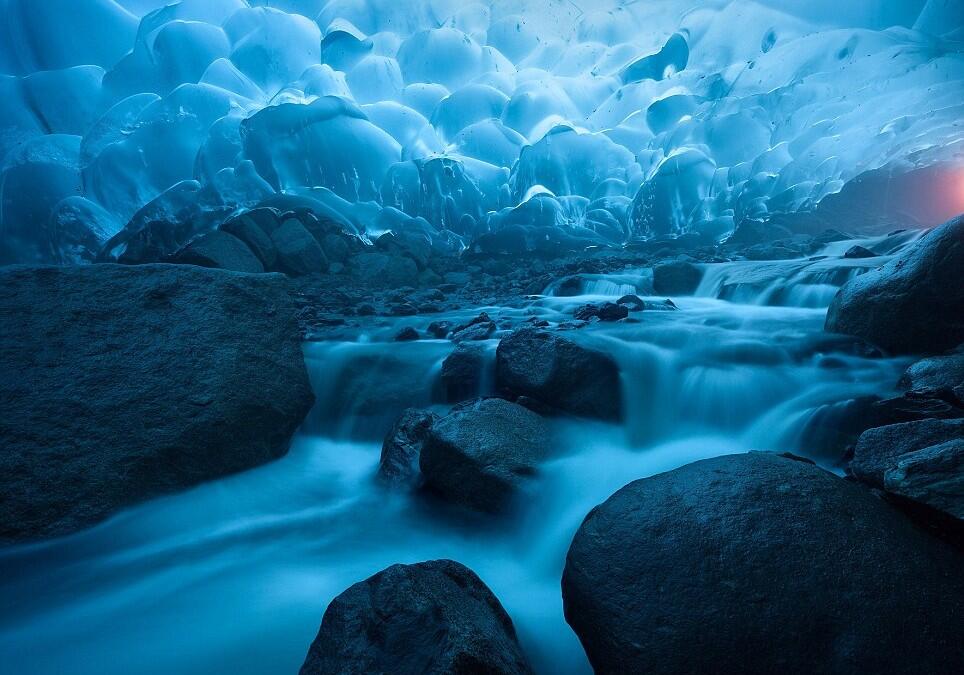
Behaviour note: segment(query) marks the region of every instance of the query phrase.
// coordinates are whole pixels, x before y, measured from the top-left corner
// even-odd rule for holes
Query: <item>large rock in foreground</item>
[[[282,275],[249,275],[179,265],[97,265],[77,267],[11,267],[0,272],[0,357],[5,372],[0,389],[0,540],[11,541],[65,534],[96,523],[121,507],[267,462],[286,453],[291,437],[314,402],[302,354],[294,307]]]
[[[421,471],[428,487],[451,502],[484,512],[496,512],[505,508],[514,495],[536,471],[539,463],[547,457],[549,431],[546,423],[539,415],[515,403],[493,398],[462,404],[432,425],[426,436],[419,460]]]
[[[577,415],[618,421],[623,416],[622,391],[618,366],[610,356],[555,333],[533,328],[522,328],[501,340],[497,350],[497,384],[502,390],[514,395],[530,397],[561,411]]]
[[[491,591],[471,570],[452,560],[439,560],[410,565],[394,565],[364,581],[352,586],[333,600],[325,612],[319,632],[310,649],[300,675],[326,675],[338,673],[380,673],[398,675],[514,675],[529,674],[531,670],[519,645],[511,619]]]
[[[806,462],[760,452],[705,460],[625,486],[587,516],[569,549],[563,580],[564,613],[584,645],[596,673],[869,673],[964,673],[964,644],[959,637],[964,614],[964,579],[961,553],[914,527],[905,517],[858,484],[847,482]]]
[[[964,215],[931,230],[905,252],[879,269],[860,275],[842,287],[835,297],[829,309],[825,326],[828,331],[858,336],[895,353],[924,353],[935,354],[949,350],[964,342]]]

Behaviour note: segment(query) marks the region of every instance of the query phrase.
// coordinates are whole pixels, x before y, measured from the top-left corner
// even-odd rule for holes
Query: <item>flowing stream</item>
[[[434,405],[441,362],[454,346],[438,339],[396,344],[390,339],[403,324],[423,329],[434,319],[463,320],[477,313],[390,320],[336,340],[306,343],[305,353],[318,401],[286,457],[266,466],[135,507],[72,537],[0,551],[0,660],[6,673],[138,674],[143,673],[296,673],[330,600],[348,586],[393,563],[449,557],[468,565],[491,587],[511,615],[534,667],[541,673],[590,673],[580,645],[562,617],[560,578],[570,538],[587,512],[625,483],[703,458],[755,449],[798,452],[839,471],[838,458],[806,445],[804,429],[815,414],[858,396],[889,394],[908,360],[866,357],[852,342],[822,333],[826,308],[838,286],[871,262],[834,259],[712,265],[696,297],[676,299],[679,311],[643,311],[637,323],[599,324],[568,334],[611,352],[621,365],[627,410],[624,425],[558,418],[552,424],[555,453],[513,512],[497,518],[468,516],[426,496],[386,490],[373,481],[383,435],[404,407]],[[483,307],[501,326],[533,316],[561,322],[576,305],[650,288],[651,277],[642,272],[589,278],[578,296],[545,295],[520,308]],[[493,360],[497,340],[487,342]]]

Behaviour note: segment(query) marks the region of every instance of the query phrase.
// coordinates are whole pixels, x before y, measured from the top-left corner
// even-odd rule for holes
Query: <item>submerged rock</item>
[[[420,458],[420,467],[428,487],[448,500],[479,511],[496,512],[503,510],[528,478],[534,475],[538,465],[549,454],[547,425],[540,416],[521,406],[501,399],[492,398],[464,404],[455,408],[432,426],[425,441]]]
[[[961,277],[964,266],[964,215],[948,222],[929,232],[905,252],[880,268],[857,277],[842,287],[835,297],[829,309],[825,326],[828,331],[858,336],[895,353],[941,353],[964,342],[964,284]]]
[[[496,363],[498,387],[514,395],[531,397],[559,410],[573,414],[610,420],[622,419],[622,393],[618,366],[610,356],[555,333],[533,328],[523,328],[514,332],[502,340],[498,346]]]
[[[0,271],[0,359],[15,377],[0,377],[0,495],[0,540],[11,541],[66,534],[94,524],[123,507],[270,461],[285,454],[292,436],[314,402],[302,354],[295,310],[285,278],[279,275],[249,275],[178,265],[54,267],[11,267]]]
[[[929,419],[920,421],[886,426],[865,431],[857,441],[850,470],[857,479],[889,492],[926,505],[964,520],[964,449],[961,442],[964,437],[964,419],[945,420]]]
[[[390,484],[407,484],[412,485],[417,482],[419,471],[418,467],[421,450],[428,433],[439,417],[429,411],[411,408],[404,411],[384,439],[381,452],[378,475],[381,480]]]
[[[394,340],[398,342],[417,341],[420,337],[418,330],[411,326],[406,326],[398,331],[394,336]]]
[[[662,295],[691,295],[695,293],[703,277],[703,270],[695,264],[687,261],[675,261],[655,266],[653,270],[653,287],[656,293]]]
[[[616,321],[626,318],[629,313],[628,307],[616,303],[607,302],[599,304],[589,304],[579,307],[574,313],[574,319],[586,321],[595,318],[601,321]]]
[[[856,245],[848,249],[843,256],[846,259],[859,259],[876,257],[876,254],[872,251],[864,247]]]
[[[641,298],[634,294],[626,295],[619,298],[616,302],[617,305],[624,306],[630,311],[641,311],[645,309],[645,302]]]
[[[964,667],[964,647],[958,631],[964,616],[964,577],[960,576],[961,554],[913,526],[903,515],[860,486],[841,479],[809,463],[760,452],[701,461],[627,485],[590,512],[576,534],[568,554],[563,580],[564,615],[583,643],[596,674],[705,672],[782,673],[956,672]]]
[[[484,673],[494,675],[528,675],[531,670],[517,639],[512,621],[495,596],[475,573],[459,563],[449,560],[437,560],[410,565],[394,565],[351,587],[335,598],[325,612],[319,632],[300,671],[300,675],[327,675],[331,673],[391,673],[395,675],[431,675]]]

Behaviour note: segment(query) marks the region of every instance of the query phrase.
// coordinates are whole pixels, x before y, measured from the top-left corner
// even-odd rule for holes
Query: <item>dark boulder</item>
[[[428,325],[427,331],[437,339],[444,339],[451,333],[452,327],[450,322],[446,321],[434,321]]]
[[[402,256],[392,256],[382,253],[367,252],[357,254],[350,259],[349,264],[353,275],[360,280],[377,286],[398,287],[417,283],[418,268],[415,262],[410,258]]]
[[[258,208],[230,219],[220,225],[219,229],[236,237],[246,244],[251,251],[256,255],[266,269],[274,269],[277,259],[277,252],[269,234],[280,226],[279,215],[275,210],[266,208]]]
[[[382,447],[378,472],[379,479],[388,484],[403,485],[413,485],[417,482],[419,474],[418,464],[422,447],[429,430],[439,418],[433,413],[419,409],[411,408],[404,411],[384,439]]]
[[[514,495],[535,472],[538,465],[548,454],[548,427],[540,416],[522,406],[500,399],[491,398],[459,405],[432,426],[425,441],[420,458],[420,466],[426,486],[449,501],[480,511],[497,512],[505,509]]]
[[[334,599],[325,612],[319,632],[300,671],[300,675],[358,674],[429,675],[526,675],[532,672],[518,642],[512,621],[498,600],[477,575],[463,565],[450,560],[438,560],[410,565],[394,565],[352,586]]]
[[[420,336],[418,332],[414,327],[406,326],[397,332],[394,337],[394,341],[398,342],[415,341],[419,340]]]
[[[928,390],[953,389],[964,385],[964,349],[960,349],[950,354],[922,359],[909,366],[898,382],[898,386],[906,390]]]
[[[443,396],[446,402],[454,403],[477,397],[481,394],[487,368],[491,367],[485,346],[468,342],[464,342],[457,345],[456,349],[447,356],[442,364],[440,378]]]
[[[857,442],[849,469],[857,479],[876,487],[950,514],[958,518],[964,518],[964,458],[960,443],[964,436],[964,419],[943,420],[930,419],[875,428],[864,432]]]
[[[792,231],[783,226],[775,223],[747,219],[740,222],[725,242],[725,246],[738,248],[745,247],[786,238],[792,236]]]
[[[645,309],[645,301],[636,295],[624,295],[617,300],[616,304],[626,307],[630,311],[640,311]]]
[[[563,579],[564,615],[583,643],[595,673],[827,673],[854,674],[872,672],[954,673],[964,668],[964,645],[959,636],[964,614],[964,577],[960,573],[962,554],[914,526],[907,518],[864,488],[802,461],[763,452],[709,459],[627,485],[590,512],[576,534],[568,554]]]
[[[277,264],[279,269],[292,276],[304,276],[312,274],[320,274],[326,272],[328,268],[328,262],[323,251],[318,243],[301,222],[294,218],[288,218],[276,229],[269,234],[277,252]]]
[[[827,331],[859,336],[894,353],[940,353],[953,348],[964,341],[964,284],[961,279],[964,268],[964,217],[959,217],[930,231],[907,250],[879,269],[860,275],[842,287],[835,297],[829,309],[825,327]]]
[[[496,364],[496,380],[499,388],[514,395],[531,397],[561,411],[577,415],[612,420],[622,419],[622,392],[618,365],[610,356],[556,333],[534,328],[522,328],[503,339],[498,346]]]
[[[703,270],[696,264],[686,261],[674,261],[655,266],[653,270],[653,288],[656,293],[662,295],[691,295],[695,293],[703,277]]]
[[[216,230],[200,236],[178,252],[174,257],[174,262],[181,264],[186,264],[246,273],[264,273],[264,267],[256,255],[238,238],[226,232]]]
[[[864,247],[858,245],[854,245],[845,252],[843,256],[846,259],[860,259],[876,257],[876,254],[872,251]]]
[[[486,312],[482,312],[478,315],[464,324],[459,325],[452,329],[451,339],[456,342],[483,340],[490,338],[495,332],[497,328],[495,323]]]
[[[576,309],[574,313],[574,318],[578,320],[588,321],[594,318],[603,321],[617,321],[628,317],[629,313],[629,308],[623,305],[609,302],[598,304],[590,304],[584,305]]]
[[[294,304],[288,294],[288,282],[282,275],[250,275],[179,265],[118,266],[104,265],[58,268],[11,267],[0,271],[0,360],[14,377],[0,377],[0,540],[10,541],[65,534],[92,525],[123,507],[270,461],[286,453],[290,439],[314,401],[303,358]]]

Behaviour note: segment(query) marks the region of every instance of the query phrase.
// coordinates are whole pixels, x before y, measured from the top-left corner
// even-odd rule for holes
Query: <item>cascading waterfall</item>
[[[624,483],[702,458],[755,448],[808,453],[834,471],[838,459],[802,442],[809,421],[842,401],[890,392],[907,359],[861,357],[822,332],[824,308],[724,301],[709,293],[677,300],[680,311],[645,311],[641,323],[595,324],[572,335],[614,355],[621,367],[626,406],[624,425],[559,418],[552,423],[554,455],[517,511],[494,520],[450,516],[448,507],[428,496],[387,491],[374,481],[382,436],[402,409],[428,405],[443,413],[436,386],[441,362],[454,346],[446,340],[390,341],[403,324],[424,330],[429,320],[465,321],[471,310],[446,316],[391,318],[348,339],[306,344],[305,355],[318,400],[288,456],[265,467],[137,507],[90,530],[69,537],[0,554],[0,579],[20,579],[16,589],[6,588],[0,614],[0,652],[14,671],[27,662],[34,673],[148,673],[163,669],[187,674],[210,672],[215,666],[235,672],[296,671],[327,602],[344,588],[391,563],[450,557],[469,565],[485,579],[513,617],[528,655],[541,673],[588,673],[584,654],[562,619],[558,582],[569,541],[587,511]],[[487,307],[496,322],[533,316],[563,322],[574,307],[642,287],[643,274],[596,275],[582,282],[587,295],[537,296],[520,307]],[[205,630],[177,634],[177,643],[160,648],[154,637],[186,615]],[[774,276],[790,281],[808,272],[805,260],[770,263]],[[704,290],[727,278],[727,265],[709,265]],[[143,650],[119,659],[120,645],[144,644]],[[837,272],[848,269],[849,261],[837,261]],[[257,638],[254,653],[243,644]],[[232,626],[217,625],[230,615]],[[63,649],[45,649],[52,640]]]

